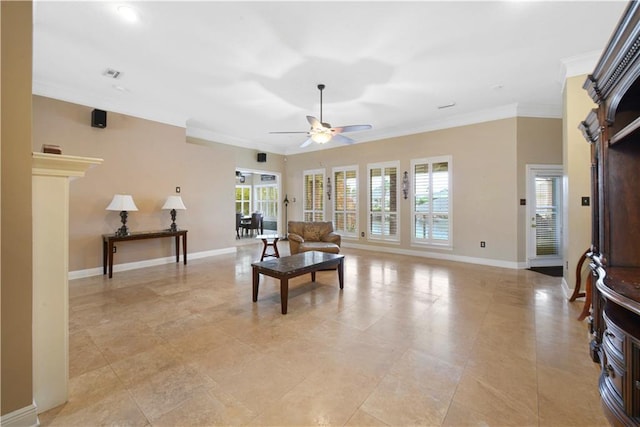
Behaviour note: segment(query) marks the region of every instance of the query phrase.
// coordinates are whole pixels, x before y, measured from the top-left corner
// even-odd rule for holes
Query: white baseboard
[[[387,247],[357,244],[343,241],[342,246],[351,248],[388,253],[421,257],[483,265],[513,269],[527,269],[527,262],[512,262],[508,261],[464,256],[418,250],[410,250],[391,247]],[[175,256],[166,257],[122,264],[117,264],[113,266],[113,271],[118,272],[166,264],[175,262]],[[188,259],[196,259],[232,253],[236,253],[237,247],[232,247],[193,253],[188,253]],[[72,271],[69,272],[69,280],[100,275],[103,275],[103,267],[89,269]]]
[[[37,412],[35,404],[31,404],[31,405],[1,416],[0,421],[0,425],[3,427],[32,427],[39,426],[39,421],[37,416]]]
[[[356,244],[348,242],[343,242],[341,246],[352,248],[365,250],[421,257],[467,263],[484,265],[512,269],[522,269],[526,268],[526,263],[514,262],[499,260],[464,256],[418,250],[410,250],[391,247],[386,247]]]
[[[573,289],[570,289],[569,286],[564,277],[562,279],[562,288],[564,292],[567,299],[569,299],[573,293]]]
[[[175,256],[169,256],[171,257],[166,257],[121,264],[114,264],[113,268],[113,272],[118,272],[154,266],[172,263],[175,263]],[[236,253],[237,249],[236,246],[232,247],[206,251],[192,253],[188,253],[187,259],[191,260],[232,253]],[[101,275],[103,274],[103,268],[100,267],[82,270],[70,271],[68,275],[69,280]]]

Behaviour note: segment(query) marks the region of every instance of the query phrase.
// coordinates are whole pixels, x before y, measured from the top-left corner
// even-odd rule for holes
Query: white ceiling
[[[371,130],[347,134],[360,142],[515,115],[561,118],[563,79],[567,64],[592,68],[624,10],[626,1],[397,2],[202,2],[162,1],[158,2],[38,1],[34,2],[34,35],[33,90],[36,94],[188,128],[186,134],[218,142],[284,154],[336,146],[336,142],[299,149],[307,135],[271,135],[270,131],[308,131],[307,115],[320,117],[318,83],[325,83],[323,119],[333,125],[372,124]],[[131,5],[140,16],[137,22],[124,21],[116,9],[123,4]],[[103,74],[108,68],[122,72],[117,80]],[[454,108],[437,109],[454,102]]]

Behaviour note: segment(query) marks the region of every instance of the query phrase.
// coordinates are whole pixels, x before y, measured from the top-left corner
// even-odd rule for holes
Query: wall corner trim
[[[4,427],[14,427],[39,426],[39,421],[37,415],[36,405],[32,403],[31,405],[1,416],[0,419],[0,424]]]

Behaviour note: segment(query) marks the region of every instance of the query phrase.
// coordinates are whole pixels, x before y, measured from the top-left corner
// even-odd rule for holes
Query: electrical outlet
[[[113,248],[112,252],[115,253],[117,252],[117,247],[115,246],[113,246]]]
[[[365,232],[361,232],[361,237],[364,238],[365,236]]]
[[[481,241],[480,243],[480,247],[483,248],[487,247],[486,246],[486,245],[485,241]]]
[[[175,191],[176,193],[180,193],[181,192],[181,188],[178,186],[176,186]]]

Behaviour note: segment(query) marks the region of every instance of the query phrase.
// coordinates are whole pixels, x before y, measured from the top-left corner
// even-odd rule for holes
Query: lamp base
[[[131,234],[130,233],[128,227],[126,226],[128,214],[127,211],[121,211],[120,214],[122,225],[116,232],[115,235],[119,237],[127,236]]]
[[[169,231],[173,232],[177,232],[178,230],[177,226],[175,222],[176,218],[176,210],[174,209],[173,208],[170,212],[172,222],[170,227],[169,230]]]
[[[124,225],[117,230],[116,229],[115,235],[119,237],[129,236],[131,234],[128,228],[128,227]]]

